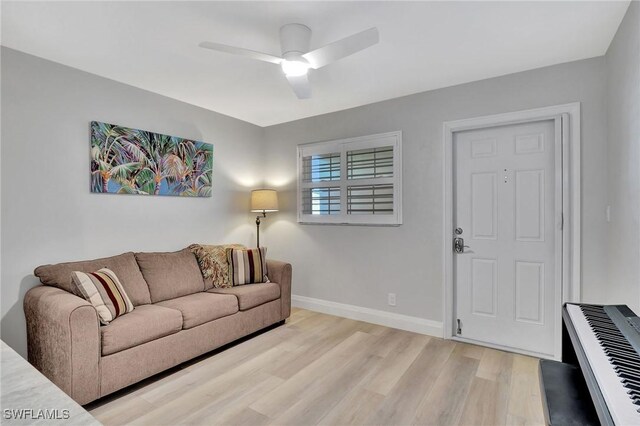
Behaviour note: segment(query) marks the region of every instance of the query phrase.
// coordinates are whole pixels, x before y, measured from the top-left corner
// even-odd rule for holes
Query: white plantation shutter
[[[303,158],[303,173],[302,180],[305,182],[320,182],[325,181],[340,180],[340,153],[327,153],[329,154],[311,155]]]
[[[393,146],[347,151],[347,175],[349,179],[363,179],[370,178],[393,177]]]
[[[393,208],[394,188],[394,184],[381,184],[379,185],[360,185],[348,186],[347,197],[347,210],[348,214],[393,214],[394,210]]]
[[[336,215],[340,214],[341,203],[340,200],[340,187],[324,187],[322,188],[309,188],[304,190],[302,194],[303,204],[303,213],[313,215]]]
[[[389,133],[332,141],[298,145],[298,222],[303,223],[321,223],[371,225],[400,225],[402,221],[401,207],[402,181],[401,132]]]

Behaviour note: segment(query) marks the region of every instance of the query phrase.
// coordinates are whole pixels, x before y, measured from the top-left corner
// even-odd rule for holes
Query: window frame
[[[390,132],[343,139],[301,144],[297,146],[297,221],[301,224],[365,225],[380,226],[398,226],[402,224],[402,131]],[[347,172],[347,151],[378,148],[393,146],[393,177],[379,178],[362,178],[348,179]],[[349,186],[374,185],[380,184],[393,184],[393,214],[347,214],[347,190]],[[303,182],[303,160],[304,156],[329,154],[330,153],[340,153],[340,179],[318,182]],[[326,188],[329,187],[340,187],[340,213],[333,215],[322,215],[304,214],[303,198],[303,191],[312,188]]]

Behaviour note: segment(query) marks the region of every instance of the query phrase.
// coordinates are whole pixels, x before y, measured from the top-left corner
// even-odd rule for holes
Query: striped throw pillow
[[[107,268],[103,268],[96,272],[87,273],[76,271],[72,272],[72,280],[81,295],[95,307],[100,318],[100,322],[104,325],[108,324],[117,317],[132,311],[134,307],[114,272]]]
[[[266,252],[266,247],[260,247],[262,248],[246,249],[227,248],[227,255],[229,266],[229,280],[233,286],[255,283],[260,283],[269,282],[267,275]]]

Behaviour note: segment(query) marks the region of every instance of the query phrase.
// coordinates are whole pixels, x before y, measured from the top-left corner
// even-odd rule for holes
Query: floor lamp
[[[251,191],[251,212],[262,213],[262,217],[266,217],[266,213],[271,212],[278,212],[278,204],[277,191],[270,189],[259,189]],[[261,218],[259,214],[256,218],[257,238],[256,247],[260,247],[259,237],[260,233],[260,228]]]

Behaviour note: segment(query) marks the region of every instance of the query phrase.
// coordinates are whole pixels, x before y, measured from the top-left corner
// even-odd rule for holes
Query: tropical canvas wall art
[[[213,146],[207,143],[95,121],[91,123],[91,192],[106,193],[206,197],[211,196],[212,184]]]

